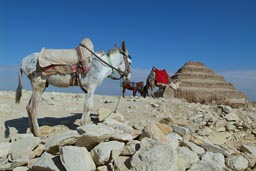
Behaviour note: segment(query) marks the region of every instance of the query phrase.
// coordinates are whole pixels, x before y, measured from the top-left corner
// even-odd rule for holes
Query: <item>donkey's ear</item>
[[[126,47],[125,40],[124,42],[123,40],[121,45],[122,51],[126,52],[124,51],[126,51]]]

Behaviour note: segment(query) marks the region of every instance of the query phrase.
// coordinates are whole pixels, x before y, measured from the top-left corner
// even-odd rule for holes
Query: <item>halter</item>
[[[81,46],[85,48],[95,56],[99,61],[103,63],[109,67],[113,70],[115,70],[119,73],[120,77],[120,78],[115,77],[111,75],[107,76],[110,78],[114,80],[119,80],[126,76],[127,77],[130,73],[130,66],[128,60],[129,56],[124,53],[124,52],[120,50],[120,52],[123,56],[123,57],[125,64],[125,71],[121,71],[120,69],[116,68],[110,64],[103,60],[94,52],[86,46],[82,44],[78,44]]]

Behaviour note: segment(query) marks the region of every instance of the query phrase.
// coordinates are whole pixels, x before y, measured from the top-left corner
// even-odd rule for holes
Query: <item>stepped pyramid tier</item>
[[[248,101],[246,96],[241,92],[237,91],[234,86],[226,81],[223,76],[215,75],[214,71],[204,66],[204,64],[200,62],[187,62],[184,66],[179,69],[171,78],[172,81],[179,81],[180,83],[179,87],[175,90],[169,90],[167,87],[166,91],[174,91],[173,92],[175,97],[179,98],[183,98],[190,102],[206,104],[217,104],[228,105],[234,107],[244,107],[248,105]],[[167,92],[164,94],[168,94]]]

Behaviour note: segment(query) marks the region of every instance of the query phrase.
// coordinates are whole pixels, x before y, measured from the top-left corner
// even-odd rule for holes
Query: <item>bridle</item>
[[[120,77],[114,77],[113,75],[109,75],[108,77],[114,80],[119,80],[123,78],[124,77],[128,77],[128,75],[129,75],[131,71],[130,72],[130,67],[128,59],[129,58],[131,57],[124,52],[120,50],[120,52],[123,56],[124,61],[125,65],[125,71],[121,71],[120,69],[116,68],[108,63],[102,59],[94,52],[86,46],[82,44],[79,44],[79,46],[81,46],[85,48],[91,53],[101,62],[109,67],[113,70],[115,70],[119,73]]]

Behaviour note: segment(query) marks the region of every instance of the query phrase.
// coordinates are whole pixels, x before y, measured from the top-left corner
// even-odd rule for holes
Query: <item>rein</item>
[[[124,76],[128,76],[129,73],[126,73],[129,72],[130,72],[129,66],[127,59],[125,59],[126,58],[127,58],[126,54],[123,52],[120,53],[123,54],[124,59],[126,60],[124,60],[125,62],[125,66],[129,68],[125,71],[128,71],[126,72],[120,70],[120,69],[114,67],[102,59],[94,52],[86,46],[82,44],[79,44],[79,46],[81,46],[85,48],[97,58],[98,60],[112,69],[117,71],[120,75],[120,78],[112,77],[114,76],[110,76],[108,77],[115,80],[119,80]]]

